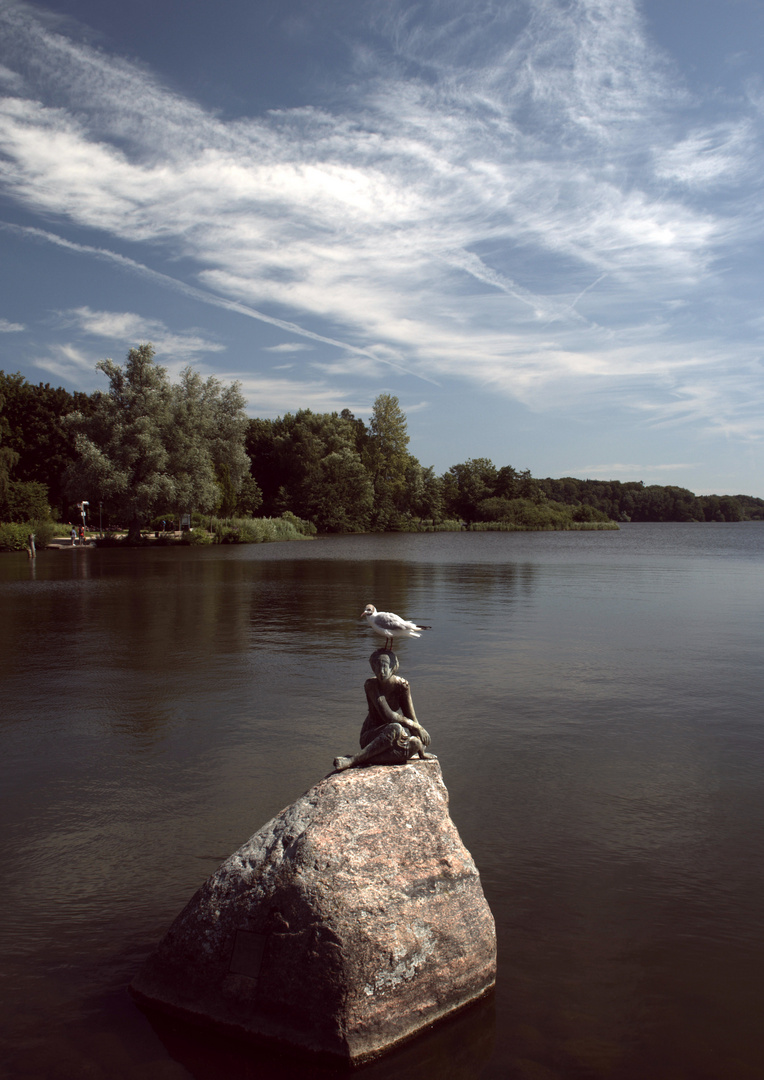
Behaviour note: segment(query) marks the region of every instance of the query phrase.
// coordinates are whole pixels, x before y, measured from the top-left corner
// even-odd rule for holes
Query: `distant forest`
[[[510,465],[496,466],[487,458],[468,459],[437,475],[408,452],[407,420],[395,396],[379,395],[368,424],[348,411],[323,413],[300,410],[275,419],[248,419],[238,386],[226,387],[187,368],[175,385],[155,361],[151,345],[130,350],[124,367],[105,360],[98,365],[109,381],[109,390],[85,394],[28,382],[22,375],[0,373],[0,522],[78,521],[77,503],[88,498],[92,522],[97,511],[105,527],[141,530],[157,518],[195,512],[225,516],[294,516],[324,532],[394,531],[427,527],[565,528],[608,527],[607,522],[671,522],[764,520],[764,499],[743,495],[697,496],[685,488],[630,482],[540,478]]]
[[[538,481],[547,498],[571,505],[590,505],[602,511],[615,521],[654,522],[668,522],[764,520],[764,499],[743,495],[721,495],[697,496],[687,489],[675,486],[645,485],[641,482],[582,480],[567,477],[560,479],[546,479]]]

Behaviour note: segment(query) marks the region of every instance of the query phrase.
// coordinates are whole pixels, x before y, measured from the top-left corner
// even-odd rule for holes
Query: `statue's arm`
[[[412,722],[412,726],[419,726],[414,709],[410,686],[407,680],[401,678],[397,678],[400,706],[402,714]]]
[[[409,684],[405,679],[397,679],[396,688],[400,711],[393,710],[375,678],[366,680],[365,689],[370,714],[379,725],[404,722],[406,727],[419,737],[425,746],[429,745],[431,741],[429,734],[418,722],[414,711]]]
[[[408,721],[407,725],[422,741],[425,746],[429,745],[431,741],[430,735],[417,720],[414,709],[410,686],[407,680],[400,678],[399,682],[401,710],[404,716]]]

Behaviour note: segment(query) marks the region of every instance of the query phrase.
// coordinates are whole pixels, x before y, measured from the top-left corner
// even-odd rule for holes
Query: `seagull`
[[[419,626],[411,621],[405,620],[392,612],[378,612],[373,605],[368,604],[361,616],[374,632],[385,638],[385,648],[392,648],[394,637],[421,637],[419,631],[430,630],[430,626]]]

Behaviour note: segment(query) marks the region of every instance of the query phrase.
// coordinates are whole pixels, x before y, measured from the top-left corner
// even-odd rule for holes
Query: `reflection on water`
[[[251,833],[328,771],[334,756],[354,749],[362,720],[371,634],[357,621],[366,602],[433,625],[432,633],[400,645],[401,671],[412,683],[416,707],[440,757],[456,822],[481,871],[500,937],[500,975],[495,999],[364,1071],[371,1079],[404,1076],[710,1080],[764,1076],[759,1027],[764,998],[761,853],[764,834],[761,715],[764,578],[764,526],[633,526],[602,534],[458,534],[345,538],[234,549],[41,552],[31,569],[25,556],[0,557],[0,814],[2,978],[0,985],[0,1077],[283,1077],[332,1074],[148,1022],[123,991],[138,965],[201,881]]]
[[[496,1022],[494,998],[490,997],[457,1014],[450,1022],[438,1025],[414,1041],[353,1073],[367,1080],[397,1080],[401,1077],[436,1077],[440,1080],[472,1080],[489,1064],[494,1047]],[[271,1080],[296,1080],[307,1075],[313,1080],[337,1080],[348,1075],[348,1069],[313,1061],[307,1070],[305,1060],[291,1056],[281,1048],[258,1047],[248,1071],[242,1072],[244,1056],[253,1058],[252,1050],[200,1031],[190,1031],[188,1026],[154,1014],[149,1019],[152,1027],[174,1060],[185,1065],[189,1075],[201,1077],[233,1076]]]

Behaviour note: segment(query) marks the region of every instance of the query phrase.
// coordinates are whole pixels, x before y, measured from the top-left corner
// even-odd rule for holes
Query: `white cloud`
[[[23,324],[12,322],[4,318],[0,318],[0,333],[13,333],[22,331],[26,328]]]
[[[336,92],[334,111],[311,106],[228,122],[168,90],[143,69],[67,38],[37,19],[31,9],[10,2],[1,9],[13,95],[0,102],[1,181],[7,196],[28,209],[135,244],[140,242],[198,268],[195,285],[169,278],[105,250],[73,244],[191,295],[340,351],[315,367],[327,378],[376,375],[381,363],[433,382],[449,377],[490,388],[540,409],[601,402],[608,393],[655,422],[725,424],[729,432],[751,431],[730,365],[721,362],[714,321],[681,340],[669,332],[670,320],[721,305],[725,277],[715,269],[741,235],[739,207],[699,200],[699,194],[761,170],[761,145],[747,117],[707,126],[687,122],[688,97],[648,40],[637,5],[628,0],[534,0],[529,5],[443,2],[434,7],[391,4],[378,17],[390,50],[384,57],[361,45],[356,54],[363,81]],[[79,311],[82,332],[124,338],[147,337],[174,356],[196,356],[222,348],[198,333],[176,334],[137,315]],[[320,383],[265,380],[256,383],[266,402],[294,402],[295,387],[325,408],[344,407],[342,392]],[[754,205],[745,220],[750,240],[760,234],[762,217]],[[285,343],[269,350],[287,354],[310,346]]]
[[[328,385],[323,381],[295,380],[265,376],[254,376],[245,372],[227,372],[224,378],[239,381],[251,414],[263,417],[274,417],[302,409],[310,409],[315,412],[339,412],[348,407],[353,413],[369,413],[372,404],[360,398],[352,392]]]
[[[95,387],[97,381],[95,369],[95,365],[97,358],[87,354],[72,344],[64,344],[51,347],[48,355],[36,358],[32,361],[35,366],[68,383],[80,386]]]
[[[135,313],[94,311],[85,306],[64,313],[66,323],[79,329],[82,333],[115,341],[128,348],[147,342],[152,342],[160,364],[167,365],[174,361],[186,363],[202,354],[224,352],[225,346],[211,341],[192,331],[180,334],[170,332],[162,320],[148,319]]]
[[[749,170],[751,159],[755,154],[755,141],[752,129],[748,122],[738,122],[695,131],[671,146],[660,149],[656,154],[656,175],[690,187],[705,188],[736,181]]]
[[[676,471],[691,470],[701,467],[702,463],[639,464],[612,463],[612,464],[589,465],[579,466],[574,470],[574,474],[589,478],[617,478],[620,474],[631,478],[660,473],[672,473]]]
[[[289,354],[304,351],[309,351],[314,347],[303,343],[292,342],[290,343],[283,343],[273,346],[269,346],[263,347],[263,351],[282,354],[287,353]]]
[[[180,334],[170,332],[161,320],[148,319],[131,312],[94,311],[85,306],[60,313],[63,326],[86,337],[93,337],[119,343],[120,350],[126,354],[129,348],[148,342],[153,344],[158,362],[174,377],[189,363],[197,362],[208,354],[224,351],[223,346],[191,331]],[[92,389],[102,388],[103,377],[96,372],[95,363],[103,357],[108,347],[98,352],[70,342],[51,346],[46,355],[38,355],[33,362],[35,366],[68,383]],[[120,364],[124,358],[121,353],[115,358]]]

